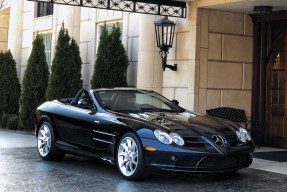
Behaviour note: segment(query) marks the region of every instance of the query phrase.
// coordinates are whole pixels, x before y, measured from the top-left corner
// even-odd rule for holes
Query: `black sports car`
[[[37,108],[37,115],[36,134],[38,142],[38,152],[42,159],[49,160],[55,160],[63,158],[66,153],[90,157],[95,157],[116,165],[125,179],[134,180],[146,178],[150,171],[157,169],[162,170],[178,172],[228,172],[247,167],[252,163],[254,144],[248,132],[238,125],[228,121],[185,110],[177,105],[177,101],[170,101],[156,92],[138,89],[129,89],[120,88],[112,89],[80,90],[74,98],[67,98],[46,102]]]

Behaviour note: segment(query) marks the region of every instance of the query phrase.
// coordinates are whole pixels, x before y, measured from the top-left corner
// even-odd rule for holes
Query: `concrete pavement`
[[[37,147],[36,138],[32,133],[30,133],[10,131],[4,129],[0,129],[0,149],[3,148],[18,148]],[[287,176],[287,162],[278,162],[259,159],[254,158],[254,161],[250,167],[251,168],[277,173],[286,174]],[[257,148],[254,150],[257,152],[278,151],[286,151],[286,149],[280,149],[268,147],[260,147],[259,149]]]
[[[17,131],[9,131],[4,129],[0,129],[0,148],[21,148],[32,147],[36,147],[36,138],[32,133],[28,133]]]
[[[44,161],[39,157],[37,153],[35,136],[8,131],[0,129],[0,191],[50,191],[94,191],[98,192],[105,191],[126,191],[130,192],[137,191],[153,191],[166,192],[170,191],[174,192],[181,191],[232,191],[236,192],[243,191],[287,191],[287,167],[286,163],[274,162],[259,159],[255,159],[250,168],[240,170],[236,173],[219,175],[203,175],[193,176],[162,174],[154,174],[147,180],[143,182],[132,182],[124,180],[120,175],[116,167],[111,165],[91,160],[68,155],[61,161]],[[278,149],[261,147],[259,151],[278,150]]]

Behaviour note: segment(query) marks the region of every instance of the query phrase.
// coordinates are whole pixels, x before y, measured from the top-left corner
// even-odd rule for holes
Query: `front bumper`
[[[145,151],[145,159],[146,165],[152,169],[168,171],[183,172],[198,172],[202,173],[211,172],[228,172],[237,170],[243,168],[248,167],[252,162],[253,158],[254,146],[253,144],[242,146],[231,147],[230,149],[219,149],[215,152],[201,149],[185,149],[170,145],[166,145],[161,143],[156,140],[146,139],[142,139],[143,146],[152,146],[158,150],[154,152],[149,151]]]

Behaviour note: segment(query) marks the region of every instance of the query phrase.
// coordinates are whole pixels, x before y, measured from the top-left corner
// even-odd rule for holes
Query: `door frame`
[[[268,98],[268,94],[267,86],[270,79],[270,67],[272,63],[273,57],[272,57],[277,50],[277,44],[287,35],[287,11],[276,11],[278,12],[273,12],[267,15],[261,15],[255,14],[249,15],[252,17],[253,25],[253,60],[252,83],[251,114],[252,122],[256,122],[256,126],[258,126],[258,132],[260,139],[260,145],[265,145],[269,144],[267,141],[268,128],[270,125],[269,112],[270,114],[270,106],[271,104]]]

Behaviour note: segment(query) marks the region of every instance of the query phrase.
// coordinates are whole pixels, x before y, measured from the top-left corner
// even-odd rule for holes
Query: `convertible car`
[[[156,170],[189,173],[232,172],[249,166],[253,161],[254,144],[247,130],[232,122],[189,111],[179,106],[176,100],[171,101],[153,91],[128,88],[117,88],[113,89],[80,90],[74,98],[67,98],[46,102],[37,108],[37,122],[35,128],[38,144],[38,152],[43,160],[61,160],[66,153],[93,158],[97,158],[116,165],[122,176],[129,180],[137,180],[146,178],[150,172]]]

